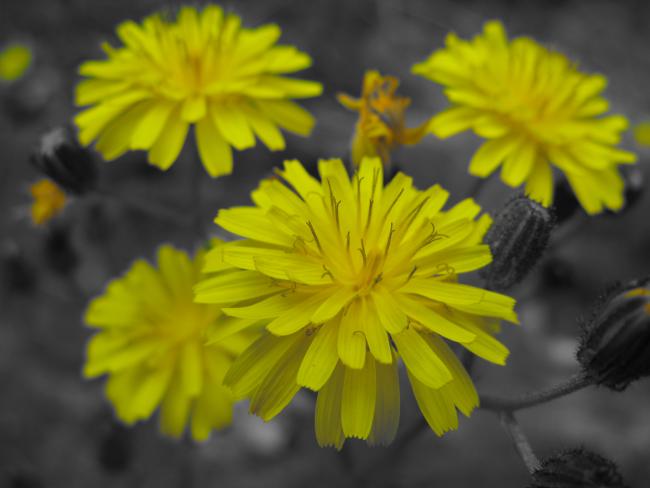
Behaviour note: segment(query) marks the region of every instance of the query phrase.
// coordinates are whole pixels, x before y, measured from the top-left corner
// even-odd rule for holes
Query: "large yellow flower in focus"
[[[86,324],[98,330],[88,344],[84,375],[90,378],[105,374],[109,375],[106,387],[106,394],[120,419],[129,424],[149,418],[160,405],[160,427],[163,432],[174,437],[181,436],[189,422],[192,437],[197,440],[205,440],[212,430],[230,425],[234,400],[231,391],[222,385],[223,378],[234,357],[250,344],[252,337],[246,334],[236,334],[223,341],[212,341],[212,334],[234,322],[251,323],[223,316],[218,306],[193,303],[192,288],[199,276],[205,252],[199,252],[193,260],[184,252],[167,245],[159,248],[157,269],[143,260],[138,260],[124,276],[111,282],[104,293],[90,303],[85,316]]]
[[[302,386],[319,392],[316,409],[316,433],[319,444],[341,447],[347,437],[367,439],[372,443],[387,444],[394,438],[399,418],[398,356],[404,362],[419,406],[432,429],[439,434],[457,427],[456,408],[468,416],[479,402],[471,380],[446,341],[450,341],[493,363],[503,364],[509,351],[493,337],[501,318],[516,322],[513,298],[457,282],[458,275],[481,268],[491,262],[490,249],[480,241],[492,221],[486,214],[476,220],[481,209],[470,198],[443,212],[448,193],[437,185],[422,192],[413,187],[412,179],[400,172],[384,188],[381,161],[377,158],[363,159],[357,173],[350,179],[340,159],[319,162],[320,182],[309,175],[298,161],[288,161],[280,174],[293,190],[278,179],[265,180],[253,194],[254,207],[238,207],[220,211],[215,221],[223,228],[246,239],[217,246],[206,257],[206,272],[217,273],[196,286],[196,299],[201,303],[242,304],[223,308],[232,317],[266,322],[266,333],[236,360],[224,379],[238,397],[250,397],[250,410],[267,421],[280,412]]]
[[[616,166],[636,162],[635,154],[616,148],[628,123],[625,117],[618,115],[603,115],[609,108],[608,101],[600,95],[607,83],[605,76],[584,74],[563,55],[543,47],[530,38],[522,37],[509,41],[500,22],[492,21],[485,24],[484,32],[470,41],[460,40],[453,32],[446,37],[446,48],[436,51],[425,61],[414,66],[413,71],[445,86],[445,94],[453,106],[433,119],[429,130],[442,139],[471,128],[477,135],[488,139],[475,154],[468,171],[478,177],[487,177],[502,164],[501,179],[512,188],[526,183],[526,193],[547,207],[553,202],[553,166],[563,172],[584,209],[590,214],[600,213],[605,208],[618,211],[623,205],[624,183]]]
[[[233,14],[225,14],[218,6],[208,6],[200,12],[190,7],[181,8],[176,22],[168,21],[158,14],[146,18],[141,25],[128,20],[117,27],[117,34],[125,46],[118,48],[104,45],[108,60],[84,62],[79,73],[89,78],[78,85],[76,95],[77,105],[94,105],[76,116],[80,140],[85,146],[97,138],[96,148],[109,161],[132,149],[147,150],[150,163],[167,170],[178,157],[191,124],[195,126],[195,135],[201,159],[208,173],[214,177],[232,172],[231,146],[239,150],[255,146],[256,136],[271,150],[282,150],[286,144],[278,127],[305,136],[310,133],[314,124],[313,116],[289,99],[317,96],[323,91],[320,83],[281,76],[310,67],[310,57],[291,46],[274,45],[282,32],[275,24],[253,29],[241,28],[241,19]]]

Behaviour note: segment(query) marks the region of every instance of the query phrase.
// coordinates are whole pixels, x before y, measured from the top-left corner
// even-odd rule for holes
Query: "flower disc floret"
[[[460,39],[452,32],[447,36],[445,48],[434,52],[427,60],[414,66],[412,71],[445,86],[445,94],[451,103],[451,107],[435,117],[430,125],[430,131],[443,139],[471,128],[478,136],[488,139],[473,156],[468,170],[472,175],[485,178],[502,165],[501,178],[508,186],[517,187],[524,183],[528,195],[548,207],[553,201],[553,167],[563,172],[581,204],[588,213],[595,214],[605,209],[618,210],[624,205],[623,191],[624,183],[618,171],[618,165],[635,163],[636,157],[633,153],[617,148],[628,122],[622,115],[606,115],[610,103],[601,95],[608,82],[603,75],[582,73],[564,54],[548,49],[526,36],[509,40],[501,23],[493,20],[485,24],[483,33],[468,41]]]
[[[211,5],[200,11],[190,7],[182,7],[175,22],[158,14],[147,17],[141,25],[129,20],[118,26],[117,33],[124,46],[116,48],[104,44],[107,60],[84,62],[79,73],[87,78],[77,86],[76,99],[79,106],[93,105],[75,117],[81,143],[86,145],[97,139],[96,149],[109,161],[132,149],[148,150],[149,162],[163,169],[169,168],[179,156],[190,126],[194,125],[196,140],[201,159],[208,173],[214,177],[232,172],[232,147],[240,150],[255,146],[257,136],[270,150],[282,150],[286,144],[278,127],[302,135],[309,135],[314,124],[313,116],[289,99],[311,97],[321,94],[322,86],[316,82],[282,76],[311,66],[311,57],[291,46],[275,45],[281,32],[278,26],[272,24],[253,29],[242,27],[239,16],[224,13],[221,8]]]
[[[488,215],[479,216],[480,208],[470,198],[443,212],[449,194],[438,185],[421,192],[413,187],[411,178],[399,172],[384,188],[382,162],[377,158],[366,158],[350,179],[341,160],[319,161],[320,181],[310,176],[298,161],[287,161],[279,178],[266,179],[252,195],[255,206],[221,210],[215,220],[221,227],[245,239],[222,244],[207,254],[205,272],[214,273],[195,288],[198,302],[221,304],[225,313],[237,318],[263,321],[267,332],[236,360],[224,379],[238,397],[249,397],[251,411],[267,420],[279,413],[302,386],[319,392],[316,413],[316,433],[319,444],[340,447],[347,436],[388,444],[395,435],[399,418],[398,357],[405,363],[418,404],[435,433],[441,434],[457,426],[456,408],[468,416],[479,402],[472,381],[446,342],[455,342],[488,361],[503,365],[509,351],[493,337],[500,318],[515,322],[514,300],[504,295],[458,283],[458,275],[484,267],[491,261],[490,249],[480,241],[491,221]]]

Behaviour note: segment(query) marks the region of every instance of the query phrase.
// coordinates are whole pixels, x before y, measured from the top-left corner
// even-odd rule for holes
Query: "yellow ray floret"
[[[20,79],[28,70],[32,62],[32,53],[28,46],[21,44],[12,44],[0,50],[0,81],[4,81],[11,82]]]
[[[210,4],[201,11],[191,7],[182,7],[175,22],[153,14],[140,24],[128,20],[117,27],[117,33],[124,46],[117,48],[105,45],[107,60],[85,62],[79,70],[86,79],[77,86],[76,101],[79,106],[93,105],[76,116],[80,141],[86,145],[97,139],[96,148],[109,161],[132,149],[146,150],[151,164],[166,170],[175,162],[184,144],[189,128],[193,126],[199,154],[208,173],[214,177],[232,172],[232,148],[241,150],[254,146],[258,137],[270,150],[281,150],[286,145],[280,128],[306,137],[314,125],[313,117],[291,99],[318,96],[322,90],[320,83],[283,76],[310,67],[311,57],[291,46],[275,45],[282,31],[274,24],[253,29],[241,27],[241,18],[233,14],[225,14],[221,8]]]
[[[359,165],[363,157],[379,156],[386,167],[391,161],[391,151],[400,146],[417,144],[426,133],[428,121],[415,128],[407,128],[405,122],[405,111],[411,102],[409,98],[396,95],[399,82],[397,78],[390,76],[382,76],[379,72],[372,70],[366,72],[364,77],[361,97],[357,99],[342,93],[337,94],[338,101],[348,109],[359,112],[359,116],[352,141],[351,157],[355,166]]]
[[[469,168],[471,175],[485,178],[502,165],[501,180],[513,188],[525,183],[526,193],[547,207],[553,203],[553,167],[563,172],[584,209],[590,214],[597,214],[605,209],[618,210],[623,206],[623,181],[617,169],[618,165],[635,163],[636,157],[633,153],[617,148],[628,122],[622,115],[605,115],[609,108],[608,101],[600,95],[608,83],[604,76],[583,73],[562,54],[548,49],[526,36],[508,40],[501,22],[493,21],[485,24],[484,32],[468,42],[451,33],[447,36],[445,48],[434,52],[427,60],[414,66],[412,71],[445,86],[445,93],[452,106],[433,119],[429,130],[439,137],[445,138],[469,129],[487,140],[474,155]]]
[[[454,342],[489,362],[504,364],[509,351],[493,337],[500,319],[517,322],[513,298],[457,282],[459,275],[486,266],[491,260],[490,248],[480,242],[491,221],[470,198],[443,212],[448,193],[437,185],[421,192],[414,187],[411,178],[399,172],[384,188],[382,162],[377,158],[364,158],[356,174],[350,179],[341,160],[319,161],[320,181],[310,176],[298,161],[287,161],[279,179],[266,179],[252,195],[255,206],[221,210],[215,221],[223,228],[244,238],[215,247],[206,257],[205,271],[211,274],[195,287],[197,302],[220,304],[228,316],[266,323],[266,333],[237,359],[224,379],[238,397],[250,397],[250,410],[267,421],[281,411],[302,386],[319,392],[316,410],[316,433],[319,444],[341,447],[346,437],[366,439],[372,443],[387,444],[394,438],[399,418],[398,357],[405,364],[420,410],[438,435],[457,426],[456,408],[468,416],[479,401],[473,384],[447,343]]]
[[[192,289],[200,274],[204,253],[199,251],[193,260],[184,252],[165,245],[159,248],[157,268],[139,259],[124,276],[111,282],[104,293],[90,303],[85,315],[86,324],[99,330],[88,343],[84,375],[89,378],[107,374],[106,394],[120,420],[130,424],[148,418],[160,407],[159,423],[163,433],[176,437],[181,436],[189,423],[192,437],[196,440],[206,440],[212,429],[223,428],[231,423],[234,399],[229,389],[223,386],[222,381],[235,356],[251,343],[251,333],[232,334],[225,340],[206,345],[210,332],[232,326],[232,322],[251,322],[226,317],[218,306],[195,304],[192,298]]]
[[[65,192],[55,183],[48,179],[41,179],[30,186],[30,190],[33,200],[31,208],[31,217],[34,224],[39,225],[43,225],[61,213],[67,204],[67,200]]]

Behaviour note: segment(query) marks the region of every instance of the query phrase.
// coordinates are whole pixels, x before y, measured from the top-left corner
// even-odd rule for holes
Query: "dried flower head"
[[[194,125],[196,141],[202,162],[209,174],[214,177],[232,172],[232,147],[241,150],[254,146],[258,136],[270,150],[284,149],[285,141],[278,127],[302,135],[309,135],[314,124],[313,116],[289,99],[318,96],[323,89],[319,83],[282,76],[311,66],[310,57],[291,46],[275,45],[282,31],[273,24],[253,29],[241,27],[241,18],[233,14],[225,14],[221,8],[210,4],[201,11],[191,7],[182,7],[175,22],[157,14],[147,17],[140,25],[130,20],[117,26],[117,34],[125,45],[117,49],[105,44],[106,60],[84,62],[79,73],[88,78],[77,85],[76,102],[79,106],[93,105],[76,116],[75,121],[80,130],[80,142],[86,145],[97,139],[96,149],[109,161],[132,149],[148,150],[149,162],[165,170],[175,162],[183,146],[190,126]]]
[[[378,156],[387,167],[391,161],[391,151],[401,145],[410,145],[418,143],[426,133],[428,121],[416,128],[407,128],[405,122],[405,111],[412,101],[408,98],[396,95],[399,82],[397,78],[390,76],[382,76],[378,71],[367,71],[364,77],[361,97],[357,99],[342,93],[337,94],[338,101],[348,109],[358,112],[359,116],[352,141],[351,157],[354,165],[358,166],[364,157],[373,157]]]
[[[623,181],[617,170],[618,165],[635,163],[636,155],[616,147],[629,122],[622,115],[605,115],[610,105],[601,94],[607,83],[605,76],[585,74],[563,54],[548,49],[526,36],[508,40],[501,22],[493,21],[485,24],[484,32],[469,41],[462,40],[452,33],[447,36],[445,48],[435,52],[425,61],[414,66],[413,71],[445,86],[445,94],[453,106],[434,118],[430,126],[432,132],[443,139],[471,128],[479,136],[488,139],[473,156],[469,169],[472,175],[485,178],[502,165],[501,178],[508,186],[517,187],[523,183],[529,196],[547,206],[553,203],[553,167],[562,170],[587,214],[598,214],[604,209],[619,210],[623,205]]]
[[[472,381],[446,341],[456,343],[489,362],[504,364],[509,351],[493,337],[500,319],[517,322],[513,298],[457,282],[459,275],[486,266],[491,260],[490,248],[480,242],[491,221],[470,198],[443,212],[449,194],[438,185],[419,192],[409,177],[400,172],[384,187],[383,166],[378,158],[365,158],[351,179],[340,160],[319,161],[320,182],[308,174],[299,161],[287,161],[279,175],[291,188],[278,179],[266,179],[252,195],[255,206],[220,210],[215,223],[245,239],[220,245],[207,255],[205,270],[215,274],[196,286],[196,301],[228,305],[223,311],[233,317],[261,321],[267,332],[237,359],[224,379],[238,397],[250,397],[250,410],[267,421],[282,411],[302,386],[318,392],[315,434],[320,445],[342,446],[345,438],[354,437],[381,444],[391,443],[397,429],[399,417],[398,357],[404,362],[417,402],[430,427],[439,435],[458,426],[457,409],[468,416],[479,403]]]

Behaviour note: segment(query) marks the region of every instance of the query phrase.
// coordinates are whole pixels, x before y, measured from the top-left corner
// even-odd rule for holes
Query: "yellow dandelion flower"
[[[118,26],[117,33],[125,46],[118,48],[104,45],[108,59],[83,63],[79,73],[88,78],[77,86],[76,101],[79,106],[94,105],[76,116],[80,140],[85,146],[97,139],[96,148],[109,161],[132,149],[148,150],[149,162],[165,170],[175,162],[184,144],[189,127],[193,125],[198,152],[208,173],[214,177],[232,172],[232,147],[241,150],[255,146],[257,136],[270,150],[282,150],[286,144],[278,127],[303,136],[310,134],[314,123],[313,116],[290,99],[318,96],[322,90],[320,83],[281,76],[310,67],[312,58],[291,46],[275,45],[281,32],[279,27],[272,24],[253,29],[243,28],[239,17],[233,14],[225,14],[221,8],[211,5],[200,11],[190,7],[181,8],[175,23],[157,15],[148,16],[140,25],[130,20]]]
[[[222,385],[223,378],[234,357],[252,342],[246,334],[231,335],[226,341],[213,341],[211,334],[242,320],[226,318],[218,306],[193,303],[192,288],[199,275],[205,252],[198,252],[193,260],[184,252],[165,244],[159,248],[157,268],[142,260],[136,261],[127,273],[109,284],[104,294],[94,299],[86,311],[85,320],[88,325],[99,330],[88,343],[84,375],[90,379],[107,373],[106,394],[120,419],[129,424],[149,418],[160,405],[159,423],[163,433],[176,437],[181,436],[189,422],[192,437],[197,440],[205,440],[213,429],[223,428],[231,423],[234,399],[230,390]]]
[[[650,147],[650,121],[641,122],[634,127],[634,138],[636,142],[639,146]]]
[[[26,45],[20,44],[13,44],[0,51],[0,80],[11,82],[20,79],[30,67],[32,60],[32,52]]]
[[[438,185],[421,192],[414,187],[411,178],[400,172],[384,188],[382,164],[378,158],[365,158],[351,180],[340,160],[319,161],[320,182],[309,175],[299,161],[287,161],[280,175],[294,191],[275,178],[264,181],[252,195],[255,206],[220,210],[215,222],[223,228],[246,239],[219,245],[206,256],[205,272],[216,273],[195,287],[197,302],[226,305],[224,313],[241,319],[262,320],[267,332],[236,360],[224,379],[238,397],[250,397],[250,410],[267,421],[281,411],[302,386],[318,392],[315,421],[318,444],[342,447],[345,438],[357,437],[374,444],[388,444],[394,438],[399,418],[398,356],[405,364],[417,402],[430,426],[439,435],[457,426],[456,408],[468,416],[479,402],[472,381],[446,342],[450,341],[491,362],[503,365],[509,351],[493,337],[500,318],[516,322],[513,298],[457,282],[458,275],[481,268],[491,261],[490,249],[480,241],[491,221],[474,201],[468,198],[447,211],[441,211],[449,194]]]
[[[582,73],[565,55],[545,48],[528,37],[518,37],[509,42],[501,22],[493,21],[485,24],[484,32],[470,41],[460,40],[453,32],[446,37],[446,48],[436,51],[425,61],[414,66],[413,71],[445,86],[445,94],[453,106],[432,119],[430,130],[441,139],[471,128],[479,136],[488,139],[473,156],[469,168],[471,175],[486,178],[502,164],[501,178],[508,186],[517,187],[525,182],[526,193],[547,207],[553,203],[553,166],[563,172],[581,204],[589,214],[599,213],[605,208],[617,210],[624,206],[623,182],[616,165],[635,163],[635,154],[616,148],[628,123],[625,117],[618,115],[604,115],[609,109],[608,101],[600,95],[608,82],[604,76]]]
[[[48,179],[41,179],[31,185],[30,190],[33,200],[31,208],[31,216],[32,220],[35,225],[43,225],[61,213],[67,204],[67,200],[65,192],[55,183]]]
[[[363,158],[378,156],[386,166],[390,165],[392,150],[401,145],[412,145],[418,143],[426,133],[428,122],[414,128],[407,128],[405,124],[405,111],[411,102],[410,98],[395,95],[400,82],[397,78],[390,76],[382,76],[378,71],[367,71],[364,77],[361,97],[357,99],[342,93],[337,94],[337,98],[342,105],[351,110],[359,112],[359,116],[352,141],[351,156],[354,165],[358,166]]]

